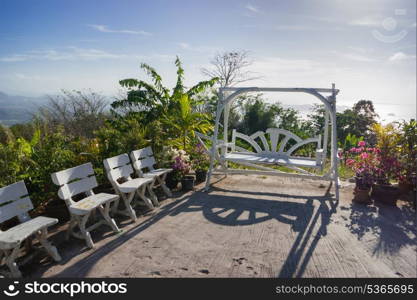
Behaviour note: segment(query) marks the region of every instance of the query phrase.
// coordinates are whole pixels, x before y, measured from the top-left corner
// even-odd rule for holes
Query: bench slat
[[[0,204],[16,200],[28,195],[28,192],[26,187],[24,181],[20,181],[10,185],[0,188]]]
[[[78,181],[72,182],[68,184],[61,186],[58,192],[59,197],[64,200],[69,199],[73,196],[83,193],[87,192],[98,186],[95,176],[91,176],[91,177],[84,178]]]
[[[90,162],[85,164],[64,170],[51,174],[52,180],[55,184],[61,186],[76,179],[80,179],[94,175],[94,171],[91,163]]]
[[[103,160],[104,165],[106,169],[106,170],[110,170],[116,168],[126,165],[130,164],[130,160],[128,155],[126,154],[122,154],[117,156],[116,156]]]
[[[21,215],[33,209],[33,205],[29,197],[25,197],[4,205],[0,207],[0,223],[1,223],[14,217],[17,216]]]

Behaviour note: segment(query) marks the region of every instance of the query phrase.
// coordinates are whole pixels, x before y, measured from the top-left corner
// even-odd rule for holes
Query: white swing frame
[[[333,181],[335,186],[336,199],[339,199],[338,153],[337,144],[336,109],[336,96],[339,92],[334,83],[331,89],[327,88],[275,88],[253,87],[224,87],[219,89],[219,99],[217,105],[215,124],[213,137],[209,138],[212,143],[209,150],[210,160],[210,165],[204,190],[208,192],[215,165],[215,161],[218,160],[220,164],[220,168],[216,169],[216,173],[231,174],[252,174],[272,176],[282,176]],[[259,165],[251,163],[238,163],[255,169],[257,170],[247,169],[234,169],[228,168],[227,161],[225,155],[232,144],[228,142],[228,126],[230,107],[231,103],[240,95],[249,92],[287,92],[306,93],[314,96],[320,100],[324,105],[326,110],[325,117],[324,137],[322,143],[325,155],[327,149],[329,130],[329,124],[331,127],[331,163],[330,170],[323,175],[290,173],[279,171]],[[223,140],[218,140],[220,121],[222,113],[224,118],[223,127],[224,134]],[[221,154],[217,153],[219,148],[221,149]],[[326,158],[327,157],[323,157],[323,165]],[[331,94],[327,97],[322,94]]]

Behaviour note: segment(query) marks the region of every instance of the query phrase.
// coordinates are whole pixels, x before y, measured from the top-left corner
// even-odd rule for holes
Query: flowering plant
[[[356,183],[358,187],[363,189],[368,188],[375,182],[375,179],[381,171],[380,167],[381,165],[379,158],[379,154],[380,150],[374,147],[366,147],[366,143],[364,141],[360,141],[357,146],[350,149],[346,155],[346,165],[350,167],[355,172],[356,176]]]
[[[191,153],[192,163],[193,169],[195,169],[195,171],[207,171],[209,167],[210,159],[209,161],[209,156],[206,152],[203,145],[200,143],[198,143]]]
[[[172,175],[175,180],[180,180],[186,175],[190,172],[191,168],[190,156],[183,150],[179,150],[170,146],[169,148],[164,148],[163,154],[161,158],[164,165],[173,169]]]

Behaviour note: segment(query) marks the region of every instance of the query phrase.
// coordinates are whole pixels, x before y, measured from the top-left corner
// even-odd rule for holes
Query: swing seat
[[[224,160],[231,162],[238,163],[242,162],[256,164],[280,165],[283,166],[308,167],[309,168],[321,168],[321,162],[315,159],[311,159],[302,157],[290,157],[280,156],[275,154],[265,153],[252,153],[236,152],[227,153],[224,157]]]

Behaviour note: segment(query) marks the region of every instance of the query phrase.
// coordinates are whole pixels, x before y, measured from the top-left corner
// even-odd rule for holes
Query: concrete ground
[[[112,234],[105,225],[91,235],[97,246],[92,251],[85,248],[83,241],[72,238],[67,242],[63,240],[64,225],[55,232],[51,238],[57,244],[63,260],[60,264],[54,263],[46,257],[21,269],[27,277],[35,277],[416,277],[416,234],[415,211],[401,201],[397,207],[352,204],[352,187],[346,186],[341,189],[341,197],[338,203],[333,198],[334,189],[329,189],[329,183],[323,182],[272,177],[235,175],[225,178],[216,176],[214,185],[210,193],[201,193],[202,184],[193,192],[163,201],[160,207],[139,217],[136,223],[115,218],[122,230],[123,234]]]

